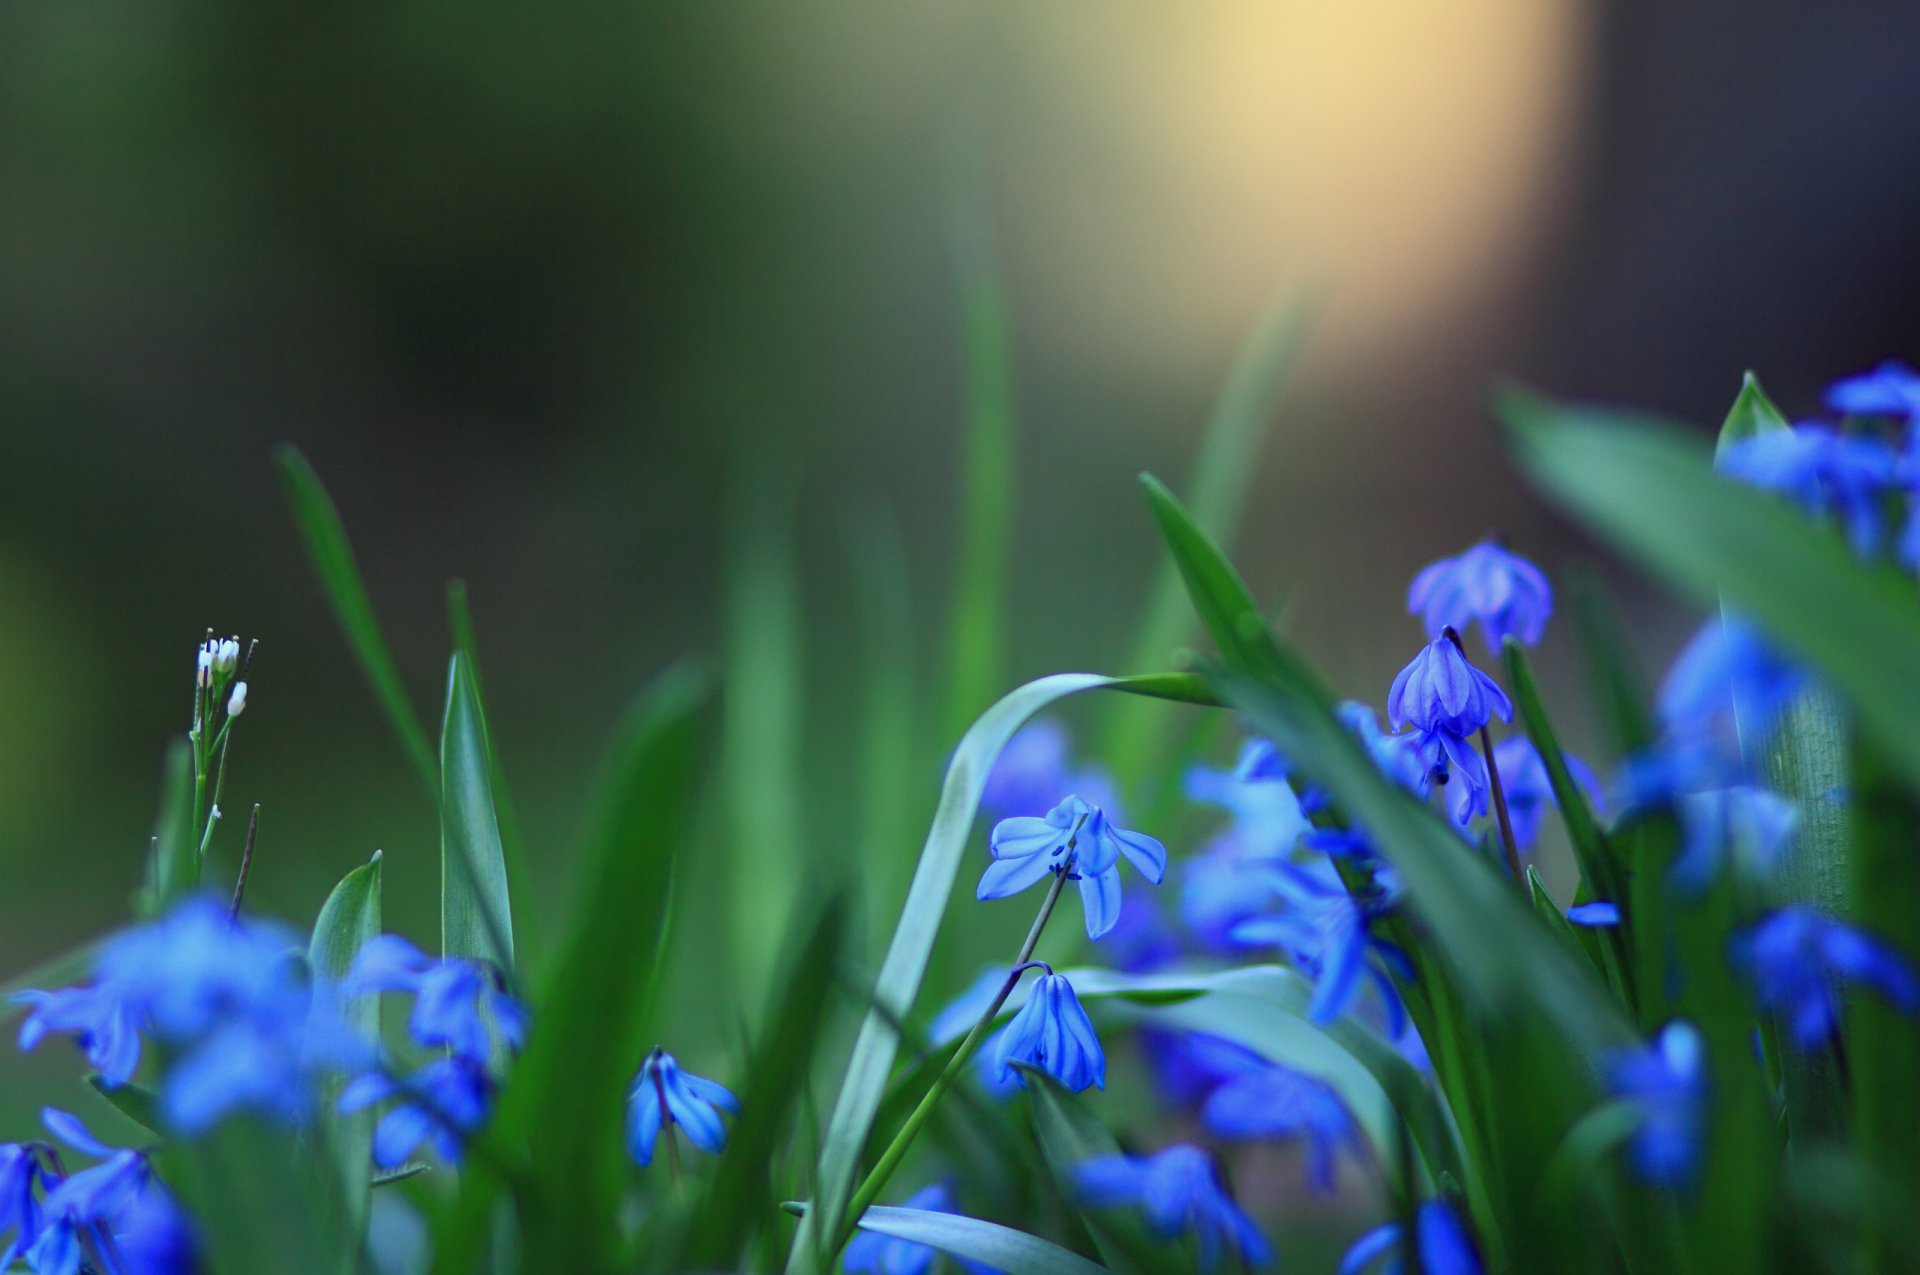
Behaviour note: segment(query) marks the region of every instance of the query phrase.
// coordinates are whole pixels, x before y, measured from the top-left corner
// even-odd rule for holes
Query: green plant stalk
[[[836,1256],[851,1239],[861,1216],[873,1204],[937,1105],[976,1051],[1018,982],[1056,905],[1075,862],[1071,842],[1067,857],[1056,872],[1052,884],[998,994],[962,1042],[958,1050],[901,1127],[850,1201],[844,1221],[840,1225],[830,1256]]]

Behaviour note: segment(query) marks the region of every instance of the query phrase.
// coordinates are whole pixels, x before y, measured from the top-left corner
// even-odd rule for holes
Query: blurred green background
[[[1132,476],[1148,468],[1181,485],[1234,350],[1277,296],[1311,297],[1317,321],[1260,456],[1237,558],[1339,687],[1377,703],[1419,636],[1399,604],[1416,567],[1498,529],[1556,574],[1589,554],[1505,469],[1482,403],[1496,373],[1715,422],[1749,366],[1789,411],[1811,409],[1826,379],[1914,348],[1920,333],[1920,109],[1903,66],[1920,14],[1900,6],[1614,6],[1510,0],[1130,6],[626,5],[105,3],[0,8],[0,899],[0,968],[14,970],[122,919],[146,843],[164,739],[185,728],[193,648],[205,626],[262,640],[226,807],[264,806],[254,899],[304,923],[342,872],[384,847],[391,925],[431,940],[439,862],[435,824],[306,568],[268,458],[278,440],[301,446],[333,490],[417,706],[437,724],[447,648],[445,581],[470,584],[493,723],[545,912],[558,907],[595,752],[647,673],[688,650],[740,671],[695,886],[785,907],[788,886],[864,874],[883,897],[904,879],[960,711],[948,691],[967,403],[962,257],[989,244],[1005,300],[1014,428],[1000,687],[1060,668],[1123,671],[1160,555]],[[876,668],[910,691],[897,792],[862,787]],[[1620,580],[1646,653],[1664,660],[1686,619]],[[727,945],[698,927],[682,931],[680,963],[724,981]],[[1579,721],[1564,624],[1540,664]],[[70,1060],[51,1051],[0,1070],[70,1085]],[[241,821],[228,819],[213,870],[230,873]],[[980,953],[1025,920],[997,910]]]

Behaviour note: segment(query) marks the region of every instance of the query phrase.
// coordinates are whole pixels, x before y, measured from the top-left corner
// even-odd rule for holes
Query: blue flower
[[[22,1024],[18,1044],[23,1051],[32,1051],[48,1034],[70,1035],[107,1086],[115,1088],[130,1081],[139,1064],[142,1042],[134,1010],[116,988],[89,986],[51,991],[29,990],[16,993],[11,1000],[34,1007]]]
[[[0,1145],[0,1238],[10,1234],[14,1237],[0,1252],[0,1270],[5,1270],[36,1241],[41,1225],[41,1209],[35,1193],[35,1183],[42,1175],[42,1166],[33,1149],[16,1144]]]
[[[391,1099],[399,1099],[381,1117],[374,1130],[372,1152],[375,1163],[384,1169],[394,1168],[411,1158],[421,1143],[431,1140],[437,1154],[448,1163],[459,1163],[467,1138],[485,1124],[492,1106],[494,1084],[483,1062],[460,1054],[448,1054],[401,1080],[379,1070],[359,1075],[344,1088],[338,1109],[345,1114]]]
[[[1781,861],[1800,824],[1800,810],[1793,801],[1764,788],[1743,785],[1690,794],[1678,802],[1683,832],[1682,848],[1670,867],[1669,879],[1677,890],[1696,896],[1708,887],[1728,857],[1750,877],[1765,879]]]
[[[302,939],[284,926],[245,916],[230,919],[228,904],[202,893],[186,899],[158,920],[125,932],[104,947],[96,967],[96,985],[113,991],[160,1035],[173,1041],[195,1037],[230,1015],[303,995],[303,978],[285,958],[291,952],[304,952]]]
[[[1438,560],[1421,570],[1412,582],[1407,599],[1408,611],[1422,616],[1429,638],[1438,638],[1448,626],[1464,632],[1477,619],[1487,646],[1497,652],[1509,634],[1530,647],[1539,641],[1552,609],[1552,592],[1543,573],[1535,565],[1492,541],[1483,541],[1456,558]]]
[[[1241,922],[1232,931],[1236,942],[1278,947],[1297,967],[1316,981],[1307,1017],[1319,1025],[1335,1021],[1352,1003],[1363,975],[1374,983],[1388,1012],[1391,1036],[1402,1030],[1402,1008],[1388,971],[1412,977],[1405,953],[1370,932],[1371,913],[1350,895],[1336,877],[1330,881],[1294,865],[1276,865],[1266,870],[1267,881],[1280,893],[1284,905],[1279,913]]]
[[[1898,477],[1897,457],[1884,441],[1868,436],[1839,434],[1823,427],[1804,425],[1757,435],[1730,444],[1716,460],[1716,469],[1738,480],[1785,496],[1814,517],[1839,516],[1855,552],[1866,556],[1878,550],[1884,535],[1881,506],[1884,495],[1895,487]]]
[[[989,1046],[992,1068],[1002,1082],[1014,1074],[1014,1063],[1032,1066],[1054,1077],[1072,1093],[1091,1087],[1105,1088],[1105,1057],[1097,1036],[1068,979],[1049,970],[1034,985],[1024,1005]]]
[[[1260,915],[1266,905],[1262,888],[1266,865],[1262,861],[1242,857],[1229,845],[1214,848],[1181,864],[1180,915],[1185,926],[1205,950],[1224,955],[1245,946],[1234,941],[1234,930],[1241,922]]]
[[[647,1056],[629,1092],[626,1122],[627,1147],[632,1158],[643,1167],[650,1163],[658,1137],[669,1122],[681,1127],[695,1146],[714,1155],[724,1149],[727,1134],[720,1112],[739,1114],[739,1100],[723,1085],[682,1070],[672,1055],[657,1047]]]
[[[1188,770],[1184,788],[1191,799],[1224,808],[1234,816],[1233,836],[1238,852],[1255,857],[1277,857],[1287,855],[1310,826],[1300,801],[1285,776],[1278,754],[1271,743],[1256,739],[1245,742],[1235,767],[1229,772],[1198,765]]]
[[[1920,373],[1900,361],[1887,359],[1870,372],[1839,380],[1829,388],[1826,397],[1828,408],[1849,415],[1901,417],[1911,423],[1920,422]]]
[[[1396,731],[1408,723],[1420,731],[1466,736],[1483,728],[1494,715],[1507,722],[1512,720],[1512,704],[1499,685],[1469,662],[1454,640],[1444,635],[1428,644],[1395,678],[1387,699],[1388,718]]]
[[[1338,1156],[1343,1147],[1358,1156],[1366,1149],[1357,1126],[1337,1092],[1324,1082],[1277,1065],[1269,1064],[1248,1070],[1222,1083],[1205,1103],[1201,1116],[1210,1130],[1221,1136],[1236,1139],[1302,1139],[1305,1143],[1308,1180],[1313,1189],[1326,1194],[1334,1191]]]
[[[1431,778],[1427,767],[1421,759],[1415,736],[1411,734],[1389,734],[1380,727],[1377,715],[1371,707],[1355,701],[1344,701],[1336,706],[1335,712],[1341,723],[1367,747],[1381,773],[1406,790],[1417,793],[1424,798],[1428,791]]]
[[[170,1196],[153,1175],[145,1152],[114,1149],[100,1142],[78,1118],[52,1107],[42,1111],[43,1124],[57,1137],[84,1154],[100,1158],[102,1162],[53,1182],[45,1197],[42,1224],[26,1258],[38,1275],[76,1275],[81,1269],[83,1231],[112,1236],[117,1244],[124,1234],[129,1240],[124,1269],[182,1271],[193,1267],[184,1218]],[[149,1251],[154,1232],[163,1221],[171,1231],[177,1264],[161,1267],[139,1266],[132,1259]]]
[[[982,876],[975,895],[982,900],[1007,897],[1031,886],[1053,871],[1079,881],[1089,938],[1098,940],[1117,922],[1120,906],[1119,859],[1123,854],[1151,883],[1158,884],[1165,874],[1166,849],[1152,837],[1122,829],[1108,820],[1101,807],[1090,805],[1077,796],[1069,796],[1043,818],[1017,817],[1000,821],[991,834],[990,849],[995,861]]]
[[[848,1245],[843,1256],[843,1269],[851,1275],[928,1275],[938,1254],[933,1248],[911,1241],[862,1230]],[[936,1183],[915,1193],[901,1207],[922,1211],[957,1213],[950,1188],[946,1183]],[[994,1268],[961,1259],[960,1266],[976,1275],[995,1275]]]
[[[1155,1088],[1162,1100],[1179,1108],[1198,1104],[1226,1080],[1269,1065],[1264,1058],[1236,1043],[1211,1034],[1142,1027],[1136,1032],[1136,1039],[1155,1080]]]
[[[1501,741],[1495,748],[1495,760],[1500,772],[1514,838],[1519,848],[1526,851],[1535,843],[1546,808],[1557,805],[1544,760],[1529,738],[1518,736]],[[1600,805],[1599,786],[1594,774],[1586,764],[1570,754],[1562,753],[1569,770],[1595,808]]]
[[[1087,1160],[1075,1168],[1074,1178],[1081,1200],[1094,1207],[1138,1206],[1157,1235],[1169,1240],[1190,1231],[1199,1242],[1201,1270],[1217,1270],[1224,1252],[1236,1252],[1252,1267],[1270,1262],[1273,1252],[1258,1228],[1224,1191],[1211,1156],[1195,1147],[1181,1143],[1142,1160],[1118,1155]]]
[[[1484,1265],[1465,1225],[1448,1201],[1436,1198],[1423,1201],[1415,1214],[1416,1246],[1421,1275],[1483,1275]],[[1380,1257],[1389,1256],[1381,1275],[1400,1275],[1405,1266],[1396,1252],[1402,1242],[1403,1227],[1396,1221],[1367,1232],[1349,1248],[1336,1275],[1357,1275]]]
[[[347,996],[378,992],[402,992],[415,997],[408,1025],[412,1039],[424,1048],[446,1048],[459,1055],[483,1063],[495,1056],[495,1036],[501,1049],[515,1053],[524,1043],[528,1017],[519,1002],[506,992],[499,972],[483,961],[452,957],[433,960],[399,935],[382,934],[367,942],[355,956],[343,987]]]
[[[1766,736],[1779,713],[1806,689],[1810,680],[1804,668],[1779,652],[1750,620],[1731,615],[1708,618],[1676,659],[1660,689],[1657,705],[1663,728],[1674,737],[1733,736],[1736,705],[1742,727],[1756,740]]]
[[[1754,985],[1761,1007],[1784,1014],[1793,1040],[1804,1050],[1816,1049],[1831,1039],[1838,1025],[1839,1007],[1835,985],[1843,981],[1875,989],[1901,1012],[1911,1015],[1920,1010],[1920,981],[1906,957],[1887,944],[1859,930],[1796,905],[1773,912],[1735,940],[1733,962]]]
[[[1593,901],[1568,908],[1565,915],[1572,924],[1594,928],[1604,928],[1620,925],[1621,913],[1617,904],[1609,901]]]
[[[1616,1051],[1605,1060],[1609,1088],[1613,1095],[1631,1105],[1641,1118],[1628,1150],[1636,1172],[1652,1185],[1685,1189],[1697,1178],[1707,1095],[1704,1048],[1699,1032],[1689,1022],[1669,1022],[1652,1045]]]

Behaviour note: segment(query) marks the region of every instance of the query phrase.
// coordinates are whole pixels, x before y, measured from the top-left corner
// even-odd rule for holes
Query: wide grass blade
[[[426,731],[406,694],[395,662],[382,635],[339,514],[316,472],[296,448],[283,444],[275,456],[303,544],[329,602],[353,652],[363,668],[403,748],[429,793],[437,798],[439,777]]]
[[[505,860],[494,809],[486,731],[471,670],[462,652],[451,656],[441,742],[441,910],[443,954],[487,960],[511,980],[515,972],[512,915]]]
[[[913,1242],[1013,1275],[1101,1275],[1107,1268],[1031,1234],[981,1220],[947,1213],[881,1206],[870,1207],[857,1224],[863,1230]]]
[[[140,913],[146,916],[159,914],[178,898],[198,887],[200,878],[197,842],[193,827],[194,792],[192,746],[184,736],[169,743],[163,768],[161,799],[154,830],[147,885],[140,895]]]
[[[1862,562],[1833,528],[1819,526],[1777,497],[1715,477],[1699,441],[1641,415],[1587,407],[1563,407],[1511,390],[1498,403],[1522,466],[1575,516],[1659,576],[1706,606],[1724,601],[1761,625],[1784,649],[1810,663],[1850,702],[1864,730],[1874,737],[1910,784],[1920,785],[1920,603],[1911,578],[1890,567]]]
[[[734,988],[745,1004],[757,1003],[769,985],[781,925],[803,879],[805,847],[800,748],[805,740],[803,630],[798,564],[794,556],[794,494],[790,479],[766,457],[756,457],[736,479],[727,549],[722,755],[723,815],[729,871],[725,901],[731,930]]]
[[[960,868],[987,777],[1003,746],[1030,717],[1066,696],[1103,688],[1190,700],[1206,694],[1194,678],[1178,675],[1140,679],[1116,679],[1098,675],[1068,673],[1040,679],[1009,693],[979,718],[961,740],[948,767],[933,822],[927,834],[911,886],[873,990],[873,1005],[859,1031],[825,1135],[815,1185],[814,1205],[803,1222],[787,1265],[790,1272],[817,1271],[832,1257],[818,1252],[839,1229],[859,1157],[883,1098],[900,1042],[899,1025],[912,1010]]]
[[[477,643],[468,590],[463,580],[455,579],[448,582],[448,619],[455,650],[464,657],[470,673],[488,758],[489,780],[506,871],[514,936],[519,960],[524,967],[539,956],[536,935],[537,909],[525,855],[525,847],[493,735],[485,684],[477,652]]]
[[[345,976],[360,948],[382,931],[382,853],[376,850],[370,861],[348,873],[328,896],[314,925],[309,946],[308,958],[315,977],[337,984]],[[370,1153],[374,1112],[370,1109],[347,1115],[332,1115],[345,1083],[344,1076],[327,1076],[318,1086],[318,1109],[330,1115],[325,1125],[327,1149],[338,1177],[347,1234],[360,1236],[367,1216],[371,1166]],[[363,996],[343,1007],[346,1021],[367,1038],[378,1038],[380,1026],[380,997],[375,994]]]
[[[1258,468],[1260,450],[1282,394],[1297,367],[1316,309],[1290,290],[1266,309],[1241,347],[1211,412],[1189,486],[1191,511],[1197,525],[1230,551]],[[1165,666],[1192,631],[1193,620],[1177,566],[1169,560],[1156,578],[1128,667],[1145,669]],[[1105,755],[1125,788],[1137,783],[1165,746],[1164,717],[1133,705],[1115,704]]]
[[[543,985],[532,1033],[507,1082],[492,1130],[520,1196],[524,1249],[552,1270],[601,1271],[617,1268],[619,1197],[630,1171],[623,1140],[625,1093],[645,1051],[653,1008],[649,976],[674,856],[687,837],[697,768],[708,726],[709,678],[697,668],[679,665],[660,676],[628,714],[617,732],[590,822],[573,925],[562,937],[554,966]],[[480,1256],[502,1187],[501,1174],[476,1158],[463,1179],[461,1196],[435,1227],[435,1272],[470,1272]]]
[[[952,220],[954,257],[961,302],[966,381],[966,403],[963,432],[961,540],[950,632],[952,642],[948,680],[948,738],[972,720],[1002,683],[1005,573],[1013,516],[1015,422],[1008,309],[993,260],[985,199],[962,197]]]

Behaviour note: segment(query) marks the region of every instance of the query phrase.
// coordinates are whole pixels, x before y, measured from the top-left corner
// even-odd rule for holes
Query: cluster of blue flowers
[[[99,1161],[84,1169],[69,1170],[58,1147],[43,1141],[0,1145],[0,1264],[2,1270],[23,1258],[38,1275],[79,1275],[83,1268],[135,1275],[178,1275],[194,1266],[195,1243],[184,1212],[153,1173],[146,1150],[112,1148],[99,1140],[77,1116],[49,1107],[41,1115],[46,1129],[69,1149]]]

